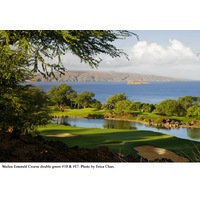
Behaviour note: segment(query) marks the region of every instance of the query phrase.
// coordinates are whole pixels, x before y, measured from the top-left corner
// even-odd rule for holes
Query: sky
[[[125,40],[118,41],[114,43],[117,47],[121,48],[129,55],[130,62],[124,57],[113,59],[105,55],[101,56],[103,60],[97,69],[91,69],[90,66],[80,62],[78,58],[68,54],[62,59],[66,69],[110,71],[127,72],[165,76],[195,80],[200,80],[200,27],[198,19],[200,18],[199,5],[199,0],[190,0],[178,1],[170,0],[166,1],[154,0],[149,1],[143,0],[138,1],[134,0],[123,0],[123,2],[113,4],[113,1],[102,0],[94,5],[92,0],[79,1],[77,0],[68,2],[67,11],[65,6],[61,6],[63,1],[59,0],[46,6],[46,2],[36,0],[30,5],[34,12],[30,12],[29,6],[21,0],[12,2],[12,8],[9,0],[4,2],[4,7],[9,7],[9,12],[14,15],[7,15],[7,9],[3,9],[0,13],[0,27],[3,29],[18,29],[41,30],[51,29],[52,30],[85,30],[131,30],[139,35],[140,42],[134,36]],[[23,6],[28,6],[26,10]],[[18,5],[24,5],[19,7]],[[37,9],[37,15],[35,12]]]
[[[117,47],[124,50],[128,54],[129,60],[128,60],[123,56],[119,58],[112,58],[106,55],[101,55],[102,61],[97,69],[93,69],[89,66],[84,63],[80,63],[78,58],[70,54],[65,55],[63,58],[63,62],[65,66],[68,70],[86,70],[109,71],[122,72],[137,73],[151,75],[168,76],[168,77],[188,79],[195,80],[200,80],[200,31],[198,30],[135,30],[131,32],[138,34],[139,38],[139,42],[135,36],[121,40],[115,41],[113,44]]]

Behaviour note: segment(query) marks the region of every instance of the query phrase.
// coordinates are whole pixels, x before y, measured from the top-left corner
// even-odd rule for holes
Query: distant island
[[[138,85],[145,84],[149,84],[149,82],[139,81],[128,81],[127,84],[132,85]]]
[[[134,84],[138,83],[143,84],[146,82],[163,81],[184,81],[184,79],[173,78],[161,76],[151,75],[146,75],[135,73],[123,73],[111,71],[111,72],[96,71],[72,70],[67,70],[64,75],[59,75],[58,73],[56,74],[57,80],[50,78],[45,79],[41,74],[36,74],[32,80],[30,81],[41,82],[45,82],[50,81],[52,82],[57,81],[76,82],[125,82]]]

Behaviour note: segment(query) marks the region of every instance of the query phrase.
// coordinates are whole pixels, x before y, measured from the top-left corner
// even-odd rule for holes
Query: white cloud
[[[193,63],[197,58],[196,54],[191,50],[191,48],[184,46],[180,41],[173,39],[175,40],[169,40],[170,44],[169,46],[165,47],[162,46],[156,43],[151,43],[149,44],[145,41],[138,42],[138,43],[131,48],[130,55],[133,57],[132,62],[141,65],[141,64],[158,65],[164,64],[165,65],[168,63],[180,63],[191,62]]]
[[[145,41],[140,41],[134,45],[130,48],[125,51],[129,56],[130,60],[128,60],[123,56],[119,58],[112,58],[106,55],[101,56],[103,60],[100,64],[99,69],[101,71],[112,71],[129,72],[158,75],[174,77],[181,78],[196,79],[200,79],[200,56],[197,56],[197,53],[195,52],[189,47],[185,45],[180,41],[175,39],[170,39],[167,47],[156,43],[149,43]],[[64,63],[67,69],[85,69],[89,71],[90,67],[84,63],[80,63],[79,59],[75,57],[68,53],[64,59]]]
[[[145,41],[140,41],[129,49],[128,53],[130,58],[130,62],[127,62],[125,59],[121,58],[117,60],[117,66],[115,65],[115,61],[108,64],[110,65],[106,65],[106,63],[102,63],[102,68],[108,69],[112,70],[113,69],[121,71],[141,73],[159,75],[164,76],[168,76],[180,78],[196,79],[200,79],[200,59],[197,55],[191,48],[184,45],[181,41],[174,39],[169,39],[169,45],[165,47],[157,43],[148,43]]]

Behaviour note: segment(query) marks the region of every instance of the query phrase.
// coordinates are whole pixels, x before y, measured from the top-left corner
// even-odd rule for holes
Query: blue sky
[[[3,9],[0,14],[0,25],[2,29],[31,29],[45,30],[47,29],[54,30],[58,29],[63,30],[88,30],[86,29],[95,30],[132,30],[139,35],[140,40],[139,43],[134,36],[125,40],[115,42],[116,46],[123,48],[130,58],[128,62],[124,57],[113,59],[104,55],[102,56],[103,60],[98,69],[100,71],[111,71],[128,72],[157,75],[196,80],[200,80],[200,55],[197,56],[200,51],[200,28],[198,20],[200,16],[198,0],[190,0],[178,1],[170,0],[166,1],[154,0],[149,1],[143,0],[138,1],[134,0],[124,0],[121,2],[117,2],[102,0],[94,5],[91,0],[79,1],[81,2],[73,1],[68,2],[67,11],[65,6],[61,6],[63,1],[59,0],[54,3],[48,4],[48,9],[46,9],[46,2],[42,2],[37,0],[31,5],[31,10],[37,10],[37,14],[30,12],[29,4],[24,4],[22,0],[18,2],[13,1],[11,9],[9,6],[11,5],[10,1],[4,1],[2,7],[9,8],[11,14],[7,15],[7,10]],[[84,63],[80,63],[79,59],[67,53],[63,60],[66,69],[72,69],[93,70]],[[17,5],[20,8],[16,9]]]
[[[165,46],[168,45],[169,39],[177,39],[183,42],[184,44],[189,46],[196,51],[199,51],[200,53],[200,31],[198,30],[155,30],[133,30],[132,32],[137,34],[138,35],[140,40],[144,40],[151,43],[157,42],[158,44],[165,45]],[[124,45],[124,47],[127,47],[131,45],[131,43],[133,44],[137,42],[137,41],[133,36],[132,38],[128,38],[125,40],[121,40],[119,43],[119,45]]]
[[[139,41],[134,37],[128,38],[124,40],[120,40],[113,43],[119,48],[122,48],[128,55],[130,59],[130,62],[124,57],[116,58],[114,59],[105,55],[100,56],[103,60],[100,64],[98,68],[99,71],[113,71],[135,73],[147,74],[152,75],[167,76],[177,78],[181,78],[195,80],[200,80],[200,55],[197,53],[200,53],[200,31],[186,30],[160,30],[137,30],[133,31],[139,36]],[[83,63],[82,63],[76,58],[69,54],[62,58],[67,69],[74,69],[91,70],[90,67]],[[98,69],[91,69],[96,70]]]

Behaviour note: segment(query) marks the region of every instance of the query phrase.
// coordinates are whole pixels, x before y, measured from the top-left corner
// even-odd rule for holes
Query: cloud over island
[[[200,80],[200,57],[197,52],[195,52],[188,46],[187,46],[180,41],[176,39],[169,39],[168,43],[166,46],[156,43],[149,43],[146,41],[139,41],[135,44],[124,50],[128,55],[130,60],[127,60],[125,57],[115,58],[114,59],[106,55],[102,55],[101,57],[103,60],[100,64],[98,71],[109,71],[128,72],[166,76],[180,78],[184,78],[196,80]],[[82,63],[80,64],[79,59],[69,54],[63,57],[63,62],[67,69],[81,69],[90,70],[90,67]]]

